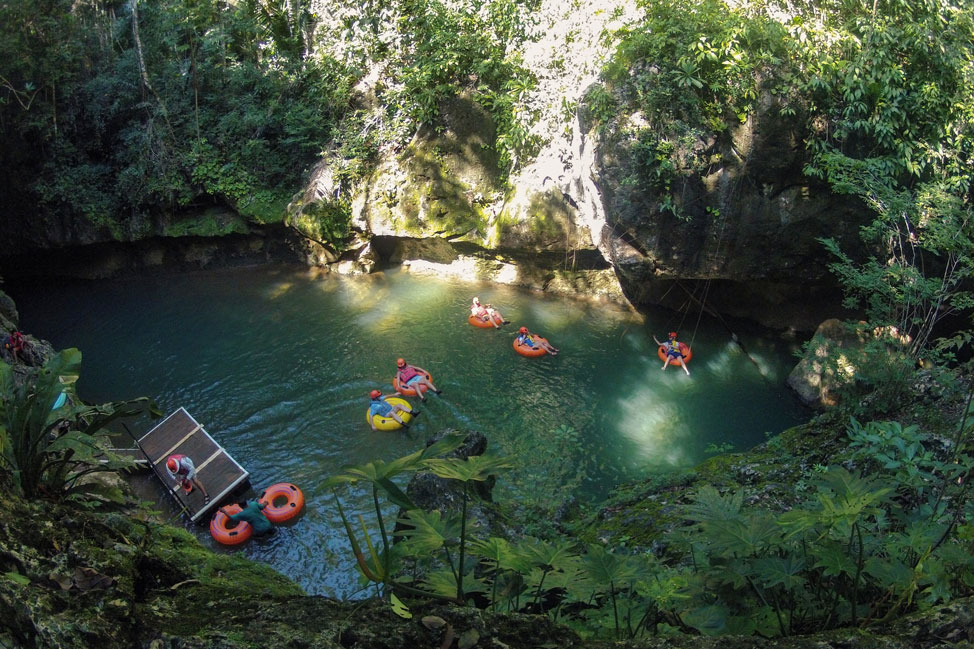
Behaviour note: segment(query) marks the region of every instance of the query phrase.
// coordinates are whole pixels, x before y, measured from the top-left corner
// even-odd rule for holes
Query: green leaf
[[[490,477],[497,474],[500,470],[513,468],[514,464],[506,458],[487,455],[471,456],[465,459],[455,458],[432,459],[425,462],[425,467],[439,477],[458,480],[462,482],[477,481],[485,481]]]
[[[429,572],[423,579],[423,584],[432,592],[443,597],[455,598],[457,594],[457,587],[456,578],[451,570],[440,570]],[[474,571],[472,570],[463,576],[464,591],[465,595],[487,592],[487,587],[483,580],[475,577]]]
[[[900,588],[913,582],[913,569],[900,561],[873,556],[866,559],[864,563],[863,571],[878,581],[879,588]]]
[[[779,585],[788,591],[796,591],[801,589],[806,585],[806,580],[801,574],[805,568],[805,562],[797,557],[789,555],[785,557],[767,557],[756,559],[753,564],[757,577],[765,588],[772,588]]]
[[[602,546],[595,544],[590,544],[587,552],[582,558],[582,563],[586,576],[604,588],[612,584],[616,589],[625,585],[636,576],[636,569],[626,561],[626,557],[614,555]]]
[[[725,605],[718,604],[713,604],[692,609],[685,612],[681,615],[682,621],[689,626],[696,629],[705,635],[712,636],[721,634],[725,629],[728,617],[728,611]]]
[[[2,575],[9,580],[23,586],[29,585],[32,582],[29,578],[16,572],[6,572]]]
[[[394,593],[390,595],[390,601],[393,612],[400,617],[406,619],[410,619],[414,615],[410,612],[408,607],[400,601]]]
[[[845,545],[825,540],[821,545],[813,545],[810,551],[816,560],[814,568],[822,568],[825,576],[832,577],[843,575],[853,575],[856,570],[856,563],[848,554]]]
[[[454,515],[443,516],[440,511],[425,512],[419,509],[407,511],[400,521],[406,528],[399,530],[394,534],[405,539],[404,544],[407,552],[415,556],[424,557],[428,556],[445,545],[454,545],[460,535],[460,522],[458,517]]]

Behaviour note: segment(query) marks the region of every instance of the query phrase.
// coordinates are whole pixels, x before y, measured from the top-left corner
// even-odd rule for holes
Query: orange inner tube
[[[415,388],[400,385],[398,378],[398,372],[392,381],[395,392],[408,396],[417,396],[417,392]],[[424,393],[430,389],[426,384],[420,384],[418,389]],[[428,372],[424,371],[419,373],[427,378],[426,379],[432,383],[432,377]]]
[[[682,366],[684,362],[689,362],[692,357],[692,349],[684,343],[680,342],[679,345],[680,351],[683,357],[682,359],[677,359],[675,358],[670,361],[670,365]],[[661,361],[665,362],[667,357],[666,351],[665,351],[663,346],[658,347],[658,356]]]
[[[300,489],[291,483],[277,483],[269,487],[261,494],[259,501],[266,506],[262,513],[273,523],[280,523],[290,520],[298,515],[304,506],[304,496]]]
[[[253,531],[250,523],[233,521],[228,517],[243,510],[236,503],[222,508],[228,511],[229,515],[219,509],[210,521],[210,534],[218,542],[225,545],[237,545],[245,542],[251,538]]]
[[[514,350],[519,354],[526,357],[538,357],[546,354],[547,352],[543,347],[531,347],[527,345],[520,345],[516,336],[513,343]],[[534,336],[538,340],[548,342],[545,338]]]
[[[475,327],[484,328],[495,328],[488,318],[488,320],[472,314],[468,316],[468,322]],[[499,312],[495,311],[494,321],[499,325],[503,325],[503,318]]]

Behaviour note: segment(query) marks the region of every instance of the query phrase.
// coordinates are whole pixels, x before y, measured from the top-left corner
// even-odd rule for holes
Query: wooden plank
[[[224,453],[223,449],[218,447],[217,451],[214,452],[211,456],[204,460],[201,464],[197,466],[197,472],[201,471],[211,462],[218,456],[222,453]]]
[[[168,458],[173,454],[178,454],[185,455],[191,459],[196,466],[219,449],[215,441],[203,432],[198,432],[187,439],[183,440],[181,444],[173,448],[171,453],[158,459],[153,465],[160,466],[165,470],[165,464]]]
[[[115,448],[109,448],[110,451],[118,455],[131,458],[137,463],[142,464],[146,464],[148,461],[140,448],[129,448],[125,449]]]
[[[189,415],[185,409],[181,408],[170,415],[148,432],[139,440],[139,444],[153,464],[157,464],[160,458],[167,450],[172,448],[174,441],[181,439],[201,424]],[[174,452],[170,451],[166,456]]]
[[[184,442],[197,432],[202,430],[202,425],[198,424],[197,425],[176,442],[166,451],[158,456],[152,463],[157,463],[159,460],[167,458]]]

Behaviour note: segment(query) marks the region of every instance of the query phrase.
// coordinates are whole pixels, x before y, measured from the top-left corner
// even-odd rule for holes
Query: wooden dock
[[[164,419],[139,439],[138,444],[153,470],[192,521],[197,522],[229,495],[247,482],[249,475],[204,429],[184,408],[180,408]],[[196,479],[205,487],[211,500],[205,504],[203,494],[195,488],[188,494],[172,479],[166,468],[166,461],[172,454],[182,454],[192,459],[197,471]]]

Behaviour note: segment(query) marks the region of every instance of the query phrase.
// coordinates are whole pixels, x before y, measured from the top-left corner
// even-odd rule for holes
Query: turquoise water
[[[79,390],[83,398],[96,402],[152,396],[166,414],[183,405],[250,473],[255,490],[281,480],[296,483],[308,499],[304,516],[269,539],[249,542],[241,551],[293,577],[309,592],[349,598],[359,589],[332,493],[319,485],[345,464],[397,458],[419,448],[428,436],[448,426],[486,433],[492,451],[513,456],[520,466],[497,484],[500,498],[599,496],[620,482],[669,468],[690,466],[706,458],[709,445],[727,445],[743,450],[808,417],[783,384],[795,362],[793,345],[767,333],[740,333],[754,361],[747,359],[731,341],[727,328],[698,314],[654,313],[643,319],[613,306],[547,296],[508,287],[415,277],[396,272],[360,277],[318,277],[296,268],[252,268],[161,277],[9,288],[20,309],[22,329],[52,342],[56,348],[79,347],[85,356]],[[365,421],[369,389],[390,390],[397,356],[428,369],[444,394],[430,397],[409,433],[373,433]],[[690,377],[674,366],[661,373],[653,338],[681,326],[680,339],[694,342]],[[562,350],[560,355],[527,360],[513,352],[512,339],[521,323],[542,334]],[[497,306],[512,323],[500,331],[474,328],[465,322],[472,295]],[[356,492],[342,500],[353,512],[370,512],[371,498]],[[145,482],[142,491],[168,508],[155,486]],[[218,548],[204,528],[192,528],[204,543]],[[148,421],[134,423],[138,435],[151,425]]]

